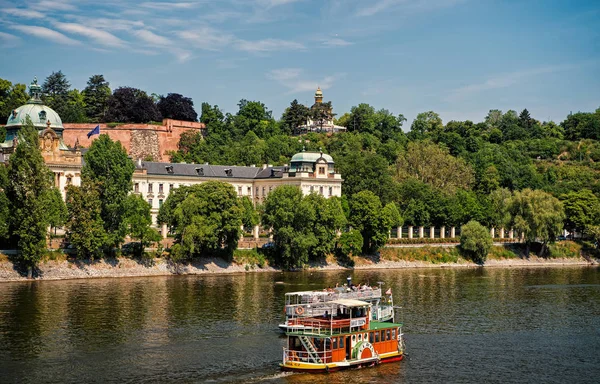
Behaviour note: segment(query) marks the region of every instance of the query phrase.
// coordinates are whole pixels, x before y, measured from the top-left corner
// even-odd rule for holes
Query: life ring
[[[300,307],[296,307],[295,311],[297,315],[303,315],[305,311],[303,307],[299,306]]]

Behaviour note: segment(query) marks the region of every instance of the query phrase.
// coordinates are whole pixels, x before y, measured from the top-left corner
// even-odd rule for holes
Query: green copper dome
[[[322,157],[328,163],[334,164],[333,158],[330,155],[317,152],[301,152],[294,155],[291,160],[291,163],[301,162],[304,163],[315,163],[318,159]]]
[[[61,130],[64,129],[60,116],[52,109],[42,104],[36,103],[31,100],[28,103],[12,111],[8,118],[6,126],[7,130],[12,127],[19,127],[25,124],[27,116],[29,117],[35,127],[41,130],[48,128],[48,122],[50,122],[49,127],[53,129],[57,129]]]

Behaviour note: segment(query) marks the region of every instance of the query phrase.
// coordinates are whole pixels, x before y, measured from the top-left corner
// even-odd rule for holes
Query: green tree
[[[84,156],[85,162],[82,171],[82,183],[93,183],[98,190],[99,197],[101,204],[101,215],[104,227],[108,237],[108,245],[117,246],[122,242],[125,235],[125,229],[123,225],[124,202],[132,187],[132,177],[135,167],[121,143],[112,141],[108,135],[102,134],[92,144]]]
[[[46,249],[46,238],[49,221],[48,212],[45,204],[47,195],[51,185],[51,173],[45,164],[40,151],[38,132],[28,117],[19,131],[18,145],[9,160],[8,179],[6,194],[11,204],[11,235],[15,238],[18,252],[17,260],[29,269],[28,275],[31,275],[32,268],[39,262]]]
[[[311,226],[314,235],[316,239],[316,244],[309,251],[309,259],[315,259],[326,256],[335,250],[337,235],[337,231],[347,224],[346,218],[343,211],[340,199],[336,197],[326,198],[320,194],[313,193],[303,198],[303,203],[313,208],[315,214],[314,221]]]
[[[13,84],[9,81],[0,78],[0,125],[6,124],[8,117],[13,110],[23,105],[28,101],[29,97],[26,91],[26,86],[23,84]]]
[[[396,180],[402,181],[412,177],[423,182],[451,193],[460,188],[464,189],[468,189],[474,181],[473,171],[469,165],[462,159],[456,158],[449,154],[447,150],[430,142],[425,141],[421,142],[410,142],[406,152],[400,155],[396,163]]]
[[[63,111],[61,115],[61,120],[65,123],[83,123],[87,121],[86,111],[86,107],[84,99],[84,95],[77,90],[78,89],[73,89],[68,92],[65,99],[66,105],[62,106]]]
[[[254,226],[258,225],[259,221],[259,215],[253,204],[251,200],[248,196],[244,196],[240,198],[242,210],[242,219],[243,225],[246,230],[253,230]]]
[[[152,223],[152,219],[150,210],[151,208],[150,204],[144,200],[141,196],[131,194],[126,197],[124,204],[124,224],[126,228],[126,232],[132,239],[136,240],[140,243],[140,247],[137,250],[138,254],[135,256],[142,257],[146,247],[153,243],[160,241],[161,237],[157,230],[151,227]]]
[[[487,256],[493,245],[493,241],[488,230],[478,222],[473,220],[461,227],[460,246],[460,251],[467,258],[478,264],[482,265],[485,263]]]
[[[68,215],[67,209],[65,203],[59,190],[53,187],[49,189],[45,198],[49,222],[51,228],[55,228],[63,226],[66,222]]]
[[[176,207],[172,214],[172,221],[176,234],[177,247],[171,251],[175,259],[188,258],[216,252],[225,251],[228,257],[232,257],[233,253],[237,246],[241,233],[243,214],[241,203],[232,185],[223,182],[212,181],[192,186],[186,189],[185,193],[179,194],[176,199],[184,198]]]
[[[84,103],[86,107],[86,117],[92,122],[98,122],[103,121],[108,107],[108,100],[111,95],[110,83],[105,80],[104,76],[100,74],[101,75],[93,75],[88,79],[86,87],[82,93],[84,98]]]
[[[314,208],[307,200],[303,199],[302,192],[298,187],[290,185],[283,185],[271,191],[265,200],[263,210],[262,223],[265,228],[272,228],[275,247],[276,263],[286,268],[300,267],[308,262],[310,250],[317,245],[318,241],[311,227],[315,221],[316,215]]]
[[[386,211],[382,211],[381,201],[372,191],[362,191],[353,195],[350,201],[350,212],[349,223],[353,229],[359,230],[364,240],[363,249],[363,254],[371,254],[375,252],[386,243],[393,219],[388,216],[391,207]]]
[[[0,166],[0,240],[8,239],[9,235],[10,225],[10,219],[11,215],[10,208],[10,202],[6,195],[6,190],[8,185],[8,181],[7,166]]]
[[[69,90],[71,85],[65,75],[60,70],[57,72],[53,72],[47,77],[42,85],[43,99],[44,103],[57,112],[59,116],[63,116],[66,108]]]
[[[101,204],[98,192],[93,183],[88,182],[79,187],[71,185],[67,186],[66,191],[66,202],[68,217],[66,224],[67,236],[70,243],[75,248],[77,257],[81,259],[90,258],[91,260],[101,258],[102,254],[102,250],[107,240],[106,234],[101,216]]]
[[[565,224],[565,228],[570,231],[577,231],[585,233],[590,226],[600,223],[600,199],[596,196],[588,189],[583,189],[579,191],[572,191],[561,196],[561,200],[563,204],[566,216]]]
[[[411,129],[408,135],[410,140],[419,140],[424,138],[429,137],[435,140],[443,131],[443,124],[442,120],[438,114],[432,111],[427,112],[419,113],[411,125]]]
[[[325,123],[333,119],[334,115],[332,111],[332,106],[331,101],[323,103],[317,103],[312,106],[310,110],[310,115],[313,120],[319,127],[322,132]]]
[[[363,247],[363,239],[361,234],[358,230],[354,230],[354,229],[347,232],[342,233],[338,241],[340,253],[344,256],[347,257],[360,255]]]
[[[517,233],[522,233],[525,239],[527,247],[526,253],[529,254],[529,247],[532,242],[539,241],[543,244],[539,255],[544,255],[546,251],[548,242],[553,242],[562,230],[565,215],[562,203],[556,198],[546,192],[539,190],[524,189],[523,191],[515,191],[510,207],[512,218],[512,224]]]
[[[297,133],[297,128],[301,126],[306,124],[310,112],[309,108],[304,105],[299,103],[295,98],[290,104],[289,108],[286,108],[281,118],[281,129],[282,133],[287,134]]]

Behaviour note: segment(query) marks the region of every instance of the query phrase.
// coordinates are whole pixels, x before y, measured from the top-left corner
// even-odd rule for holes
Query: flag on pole
[[[88,139],[93,135],[100,134],[100,127],[98,124],[96,127],[87,134]]]

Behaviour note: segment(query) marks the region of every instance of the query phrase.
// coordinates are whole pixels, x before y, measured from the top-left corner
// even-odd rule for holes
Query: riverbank
[[[264,263],[256,264],[249,260],[234,262],[229,262],[219,258],[205,258],[186,263],[174,263],[167,259],[161,258],[142,260],[120,257],[122,258],[87,261],[63,259],[59,260],[48,260],[40,263],[35,280],[60,280],[90,278],[106,278],[181,275],[224,274],[254,272],[276,272],[281,270]],[[440,247],[413,248],[386,248],[376,257],[354,257],[349,261],[351,266],[341,265],[333,258],[310,264],[307,269],[315,271],[355,269],[359,270],[378,269],[429,268],[475,268],[481,266],[460,257],[456,250]],[[598,265],[596,260],[567,252],[568,257],[542,258],[530,255],[527,259],[498,246],[490,255],[484,266],[488,268],[505,267],[548,267],[572,265]],[[0,261],[0,282],[11,281],[24,281],[29,280],[17,271],[12,263],[4,256]]]

